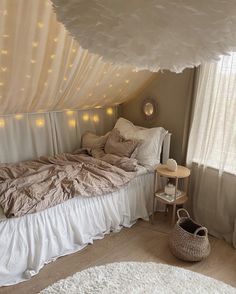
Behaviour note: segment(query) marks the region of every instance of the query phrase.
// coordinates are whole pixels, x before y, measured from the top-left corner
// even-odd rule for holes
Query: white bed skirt
[[[152,205],[154,174],[150,173],[135,177],[129,184],[118,191],[104,196],[85,198],[80,197],[69,200],[61,204],[38,213],[32,214],[17,218],[11,219],[3,219],[0,223],[0,286],[16,284],[28,279],[39,272],[44,265],[60,257],[80,250],[96,239],[102,239],[104,235],[112,231],[119,231],[122,226],[127,227],[131,227],[139,217],[147,221],[152,210]]]

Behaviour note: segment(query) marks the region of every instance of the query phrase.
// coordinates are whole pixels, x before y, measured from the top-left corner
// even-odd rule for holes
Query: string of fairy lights
[[[68,126],[72,128],[76,128],[77,124],[81,118],[83,122],[88,123],[86,122],[99,123],[100,121],[100,116],[98,113],[94,113],[97,110],[93,110],[92,114],[88,112],[84,112],[81,116],[78,110],[67,110],[62,112],[68,117],[67,123],[68,121]],[[32,118],[32,121],[34,121],[36,127],[42,128],[45,126],[46,122],[45,118],[41,117],[37,118],[36,119]],[[115,114],[114,107],[108,107],[104,109],[107,116],[112,116]],[[27,114],[15,114],[13,118],[17,121],[23,120],[24,118]],[[7,122],[7,121],[4,117],[0,118],[0,129],[5,127]],[[40,115],[40,112],[35,114]],[[101,108],[96,108],[99,109]]]
[[[94,67],[100,65],[99,73],[95,79],[93,85],[89,90],[86,85],[87,81],[86,78],[80,77],[76,80],[77,69],[81,66],[78,53],[81,49],[77,43],[69,36],[71,42],[67,48],[67,62],[63,64],[61,80],[57,89],[56,99],[60,99],[64,97],[65,93],[69,92],[76,97],[78,101],[82,100],[86,102],[79,109],[105,108],[105,113],[109,116],[115,115],[112,107],[106,107],[106,105],[116,105],[120,103],[115,103],[115,98],[120,97],[121,102],[129,93],[132,75],[136,73],[136,69],[125,69],[115,68],[110,64],[98,63],[98,59],[94,59],[94,63],[90,62],[85,66],[86,70],[86,77],[89,78],[93,73]],[[45,90],[38,91],[37,95],[45,94],[47,90],[54,86],[51,79],[56,72],[55,68],[58,68],[58,63],[61,63],[60,57],[57,53],[57,46],[66,40],[60,37],[60,30],[64,30],[61,24],[55,21],[55,25],[58,26],[56,30],[57,34],[51,37],[47,37],[47,46],[51,50],[45,51],[44,62],[44,66],[40,69],[46,74],[39,74],[40,78],[37,85],[41,85]],[[35,72],[39,62],[37,59],[37,50],[42,50],[40,37],[43,30],[48,29],[48,22],[44,22],[43,18],[36,22],[35,36],[31,42],[26,46],[31,46],[32,53],[28,61],[29,65],[24,67],[30,69],[24,76],[19,78],[24,79],[18,90],[19,96],[21,100],[27,100],[27,95],[30,95],[29,90],[33,80],[36,79]],[[6,64],[13,58],[12,53],[14,48],[8,47],[11,36],[7,28],[0,37],[0,103],[4,103],[4,99],[7,95],[7,92],[11,85],[8,85],[8,80],[10,68]],[[77,124],[77,120],[71,117],[77,112],[74,110],[79,108],[74,106],[72,110],[65,109],[60,111],[64,111],[68,117],[68,126],[74,128]],[[92,122],[97,123],[101,120],[98,114],[92,114],[84,113],[81,118],[85,122]],[[46,122],[43,117],[35,119],[35,125],[40,128],[44,127]],[[11,12],[0,7],[0,17],[11,17]],[[24,119],[25,113],[15,113],[13,116],[16,121]],[[7,121],[2,114],[0,118],[0,128],[5,128]],[[45,1],[46,9],[50,9],[52,19],[56,18],[53,14],[50,1]],[[55,110],[53,109],[36,109],[35,111],[39,113],[44,113]],[[39,1],[40,6],[43,3]]]

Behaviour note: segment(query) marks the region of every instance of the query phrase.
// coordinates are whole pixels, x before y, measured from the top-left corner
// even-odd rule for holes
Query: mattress
[[[154,177],[154,173],[142,167],[140,167],[136,177],[119,190],[103,196],[93,197],[76,197],[63,203],[34,214],[29,214],[22,217],[8,219],[2,218],[0,224],[0,235],[5,237],[0,239],[0,286],[12,285],[28,279],[38,273],[43,266],[59,257],[75,252],[83,248],[94,240],[102,238],[111,231],[117,232],[123,227],[131,227],[139,217],[147,221],[152,210],[152,204]]]

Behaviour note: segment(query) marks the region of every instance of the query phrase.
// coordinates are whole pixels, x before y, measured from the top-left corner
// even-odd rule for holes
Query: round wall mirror
[[[148,98],[149,99],[145,99],[142,106],[142,111],[146,119],[150,119],[154,118],[154,117],[156,114],[157,110],[156,101],[154,99]]]

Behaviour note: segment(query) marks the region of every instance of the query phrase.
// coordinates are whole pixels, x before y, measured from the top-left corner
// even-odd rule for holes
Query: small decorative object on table
[[[167,165],[160,165],[156,168],[155,181],[155,185],[154,183],[155,191],[153,201],[153,210],[152,219],[154,218],[155,202],[156,199],[167,206],[172,208],[172,223],[174,226],[176,215],[176,206],[178,205],[182,205],[187,201],[188,179],[190,175],[190,170],[187,168],[183,166],[177,166],[177,167],[176,171],[170,171]],[[162,177],[164,177],[175,182],[175,185],[168,183],[165,188],[160,190],[156,190],[157,177],[158,175]],[[179,179],[185,179],[185,185],[184,190],[182,190],[178,188],[179,184]]]
[[[176,171],[178,166],[176,161],[173,159],[168,159],[166,164],[168,169],[168,170],[172,171]]]
[[[175,186],[173,184],[169,183],[165,186],[164,191],[164,193],[168,195],[175,195]]]
[[[169,246],[171,251],[173,255],[182,260],[189,261],[199,261],[207,257],[210,253],[210,244],[208,238],[208,230],[190,218],[189,213],[184,209],[179,209],[177,212],[178,220],[170,236],[169,241]],[[187,216],[183,217],[179,216],[181,211],[185,212]]]

